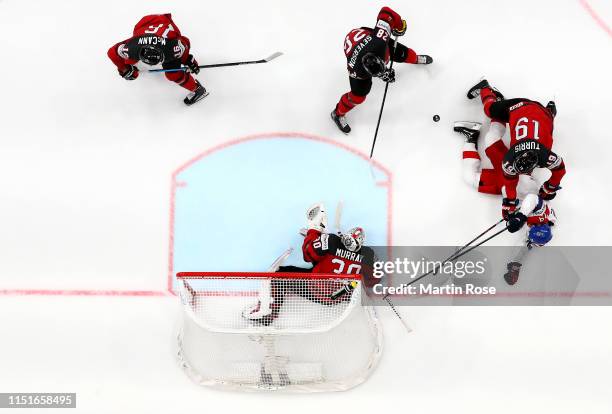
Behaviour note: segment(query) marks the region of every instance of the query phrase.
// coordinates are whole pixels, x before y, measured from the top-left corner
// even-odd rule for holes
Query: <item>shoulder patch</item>
[[[120,57],[127,60],[128,58],[129,60],[128,49],[128,48],[126,44],[120,44],[117,49],[117,52]]]
[[[517,172],[514,167],[513,164],[507,161],[504,161],[502,164],[502,169],[505,174],[509,176],[516,176],[517,174]]]
[[[551,152],[552,153],[549,153],[546,166],[550,169],[554,169],[559,167],[563,161],[562,158]]]
[[[322,246],[322,250],[328,250],[329,248],[329,234],[324,233],[322,234],[321,234],[320,238]]]
[[[177,45],[174,48],[174,55],[177,59],[182,57],[185,52],[186,48],[183,44],[180,39],[177,41]]]

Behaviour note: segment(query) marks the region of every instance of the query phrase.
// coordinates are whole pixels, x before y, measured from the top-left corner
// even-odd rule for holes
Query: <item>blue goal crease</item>
[[[284,264],[310,266],[302,260],[301,245],[303,238],[298,232],[306,223],[305,212],[310,205],[320,201],[326,204],[330,224],[333,228],[336,206],[341,199],[344,204],[341,226],[345,229],[359,225],[365,229],[368,245],[386,245],[388,238],[387,229],[388,187],[376,184],[389,178],[375,166],[373,178],[369,161],[341,147],[329,143],[301,138],[270,138],[245,141],[212,153],[192,164],[177,175],[176,180],[182,184],[176,188],[174,211],[173,266],[174,272],[187,271],[265,271],[276,258],[290,245],[295,250]]]

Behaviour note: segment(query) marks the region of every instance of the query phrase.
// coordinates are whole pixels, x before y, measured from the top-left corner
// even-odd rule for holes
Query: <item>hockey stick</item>
[[[507,227],[504,227],[503,229],[495,233],[477,244],[472,246],[466,250],[465,250],[459,254],[456,253],[450,256],[442,262],[438,270],[447,262],[451,262],[468,253],[490,240],[494,238],[504,232],[507,231]],[[406,284],[407,287],[413,284],[427,276],[428,276],[437,272],[435,268],[434,269],[420,276],[409,283]]]
[[[432,274],[437,274],[437,271],[441,269],[447,262],[451,262],[466,254],[476,248],[495,237],[508,229],[506,227],[488,238],[473,246],[469,245],[493,229],[502,222],[505,220],[501,219],[478,235],[458,250],[448,257],[441,262],[439,267],[432,270],[424,274],[410,282],[405,286],[408,286],[414,283],[423,278]],[[385,300],[391,295],[387,294],[382,298]]]
[[[335,300],[347,294],[351,294],[354,289],[359,285],[354,282],[350,283],[345,285],[329,296],[331,300]],[[400,314],[393,303],[387,294],[383,299],[387,302],[388,305],[396,316],[405,329],[407,333],[413,332],[410,327]]]
[[[245,61],[215,64],[201,65],[197,66],[201,69],[223,67],[243,65],[254,64],[266,63],[270,61],[275,59],[283,54],[282,52],[276,52],[266,58],[258,60],[250,61]],[[172,72],[184,71],[188,69],[188,67],[179,67],[181,68],[165,69],[152,69],[147,71],[151,73]]]
[[[264,279],[258,291],[258,297],[260,309],[270,309],[272,302],[271,283],[271,279]],[[267,270],[267,272],[271,273],[276,272],[293,251],[293,247],[289,247],[271,264]]]
[[[377,124],[373,141],[370,154],[370,159],[372,158],[376,142],[380,124],[383,112],[387,94],[389,86],[389,82],[386,82],[383,98]],[[389,69],[391,70],[393,67],[393,62],[394,64],[393,58],[395,51],[397,43],[397,38],[394,39],[393,53],[391,53],[391,61]]]
[[[458,255],[463,252],[466,248],[470,247],[471,244],[486,234],[497,226],[505,220],[502,218],[497,222],[472,239],[472,240],[467,243],[462,247],[453,253],[453,255],[449,256],[442,264],[447,263],[445,262],[450,261],[454,260],[454,256]]]
[[[383,299],[386,301],[389,306],[401,323],[407,332],[407,333],[411,333],[413,331],[410,327],[402,317],[395,307],[395,306],[388,296],[385,296]]]
[[[334,224],[337,234],[341,234],[341,219],[343,211],[343,200],[340,200],[337,205],[337,207],[335,213],[335,220]]]
[[[279,268],[293,251],[294,249],[290,247],[284,251],[270,266],[267,271],[268,272],[276,272]]]
[[[330,299],[335,300],[346,294],[350,294],[357,286],[358,284],[350,283],[343,286],[335,292],[330,295]],[[344,205],[343,200],[340,200],[337,205],[335,216],[335,228],[338,234],[342,233],[341,232],[341,219]],[[384,299],[392,310],[403,326],[408,333],[413,331],[402,317],[395,307],[392,301],[386,296]]]

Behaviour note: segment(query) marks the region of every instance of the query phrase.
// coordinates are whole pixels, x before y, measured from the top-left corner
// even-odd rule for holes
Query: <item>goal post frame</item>
[[[178,359],[181,366],[192,380],[202,385],[249,391],[266,391],[277,390],[303,392],[336,391],[349,389],[365,381],[377,366],[382,352],[382,328],[373,307],[362,305],[362,275],[271,272],[180,272],[175,275],[179,285],[178,296],[182,303],[183,322],[178,335]],[[245,311],[254,303],[261,302],[261,286],[273,285],[275,294],[282,292],[282,297],[274,296],[271,302],[278,305],[276,313],[267,324],[254,320]],[[346,294],[336,297],[329,294],[340,286],[353,286]]]

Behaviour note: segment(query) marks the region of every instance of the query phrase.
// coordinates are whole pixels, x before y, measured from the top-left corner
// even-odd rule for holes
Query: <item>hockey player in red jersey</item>
[[[485,79],[468,90],[468,99],[480,96],[484,106],[484,112],[492,121],[485,139],[485,153],[493,165],[493,169],[482,170],[479,177],[478,188],[480,192],[504,195],[502,206],[502,215],[505,219],[518,208],[517,186],[522,176],[528,179],[535,168],[545,168],[551,171],[551,177],[539,188],[539,195],[544,200],[552,200],[561,188],[560,183],[566,171],[563,159],[552,151],[554,118],[557,112],[554,102],[550,101],[545,107],[538,102],[523,98],[505,99],[501,93],[490,86]],[[467,136],[463,159],[479,159],[476,144],[478,131],[464,125],[455,126],[455,130]],[[507,124],[510,129],[510,148],[506,146],[502,140]]]
[[[313,264],[312,273],[362,274],[371,275],[374,258],[374,251],[368,247],[364,246],[365,238],[365,231],[360,227],[355,227],[342,234],[325,233],[327,226],[326,213],[322,204],[311,207],[309,211],[309,224],[302,248],[304,261],[308,262]]]
[[[517,197],[516,209],[506,215],[508,232],[516,233],[527,224],[526,236],[521,248],[512,261],[507,264],[507,272],[504,276],[504,280],[510,285],[517,283],[522,260],[526,253],[534,247],[544,246],[552,240],[553,235],[552,228],[556,222],[556,216],[548,201],[539,194],[539,187],[532,175],[522,174],[517,177],[516,193]],[[480,192],[500,195],[505,183],[502,170],[503,152],[499,151],[486,151],[493,165],[493,169],[482,168],[480,157],[477,150],[477,142],[482,124],[476,122],[462,121],[455,123],[455,131],[462,133],[466,138],[463,150],[463,178],[466,183]],[[499,129],[501,124],[492,123],[493,136],[502,136],[504,131]]]
[[[268,290],[260,294],[259,302],[243,312],[245,318],[258,323],[269,325],[277,318],[287,295],[294,294],[305,298],[313,302],[328,306],[348,301],[351,297],[352,285],[345,285],[337,281],[314,282],[308,280],[308,273],[361,274],[367,287],[373,280],[371,276],[375,257],[374,252],[371,248],[364,246],[365,238],[365,231],[359,227],[353,228],[346,233],[340,234],[326,233],[327,225],[327,214],[324,205],[318,202],[307,210],[307,227],[302,249],[304,261],[313,264],[313,268],[305,268],[293,266],[280,266],[277,272],[290,273],[305,273],[304,278],[290,281],[283,279],[273,279]],[[343,290],[347,293],[334,298],[333,294]]]
[[[346,120],[345,115],[356,106],[364,102],[372,87],[372,78],[377,77],[388,83],[395,82],[395,71],[386,67],[388,61],[416,64],[431,64],[434,60],[428,55],[417,55],[415,51],[392,39],[391,35],[398,37],[404,35],[406,31],[406,21],[402,19],[400,15],[388,7],[383,7],[378,14],[377,22],[374,28],[364,27],[351,30],[345,38],[344,47],[349,75],[350,91],[341,96],[339,101],[331,114],[331,118],[341,131],[347,134],[352,130]]]
[[[466,136],[463,152],[462,176],[466,183],[480,192],[498,195],[502,194],[503,181],[501,169],[502,157],[493,157],[491,161],[493,165],[493,169],[482,168],[480,157],[476,149],[476,143],[480,132],[481,124],[474,122],[463,121],[455,123],[455,131],[459,132]],[[552,211],[548,205],[548,201],[539,195],[539,187],[535,179],[529,175],[519,175],[517,179],[517,184],[515,189],[517,196],[517,209],[507,213],[508,228],[511,233],[517,232],[526,224],[530,226],[548,224],[555,221],[551,218]],[[518,203],[518,199],[523,201]]]
[[[192,105],[208,95],[206,89],[191,75],[199,73],[198,63],[190,52],[190,42],[188,38],[182,35],[179,29],[173,21],[170,13],[144,16],[135,26],[131,37],[112,46],[108,51],[108,56],[116,66],[121,77],[127,80],[135,80],[139,74],[139,70],[135,65],[138,61],[151,66],[161,64],[164,69],[178,69],[185,65],[187,69],[164,73],[167,79],[176,83],[191,92],[184,100],[185,105]]]

